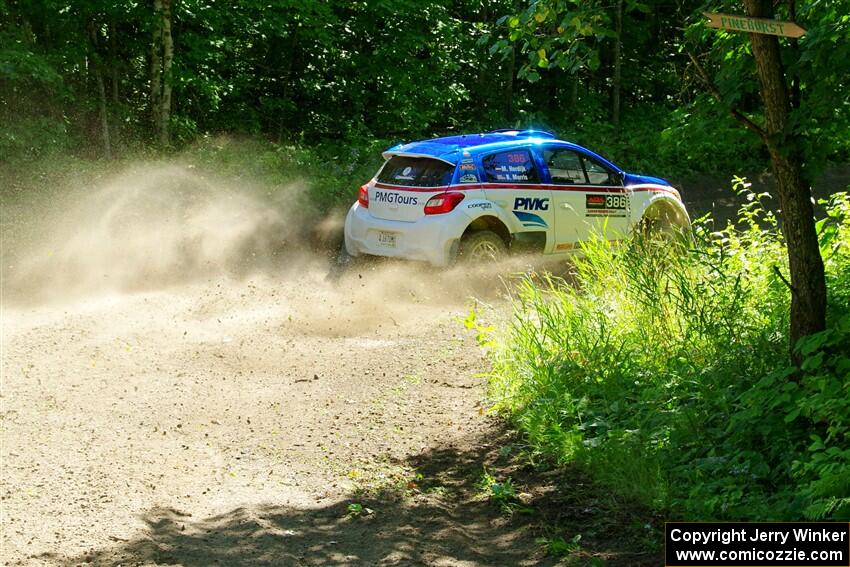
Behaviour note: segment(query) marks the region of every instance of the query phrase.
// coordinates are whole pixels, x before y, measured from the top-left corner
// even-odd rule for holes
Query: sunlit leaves
[[[808,165],[816,171],[823,167],[829,154],[847,155],[850,151],[850,80],[850,13],[850,0],[838,0],[834,2],[797,2],[797,23],[808,31],[798,40],[783,38],[779,40],[780,52],[793,102],[785,134],[795,136]],[[708,29],[700,12],[696,11],[691,15],[685,35],[687,42],[685,49],[702,54],[701,61],[713,78],[726,106],[735,107],[745,112],[760,112],[757,82],[748,34]],[[741,13],[744,9],[736,2],[715,2],[706,7],[707,11]],[[791,19],[786,3],[777,3],[777,20]],[[694,85],[698,91],[705,87]]]
[[[520,52],[527,57],[517,73],[518,77],[534,83],[541,77],[531,68],[546,69],[557,67],[575,75],[583,69],[596,70],[600,67],[600,52],[605,41],[616,34],[610,29],[611,19],[603,3],[554,0],[535,0],[523,12],[503,17],[500,22],[508,28],[507,41],[516,44]],[[504,50],[505,46],[501,45],[496,51]]]

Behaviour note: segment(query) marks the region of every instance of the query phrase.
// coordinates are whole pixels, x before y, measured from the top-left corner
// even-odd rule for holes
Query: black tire
[[[507,246],[500,236],[493,232],[488,230],[480,230],[468,234],[462,238],[459,250],[458,257],[461,262],[477,264],[492,262],[496,262],[504,258],[507,254]]]

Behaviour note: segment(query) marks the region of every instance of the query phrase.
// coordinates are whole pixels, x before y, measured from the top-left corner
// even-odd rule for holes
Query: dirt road
[[[217,177],[190,164],[133,164],[112,175],[29,188],[18,197],[5,195],[2,210],[2,381],[0,397],[0,565],[370,565],[374,564],[497,565],[533,563],[543,552],[521,525],[512,527],[475,487],[488,456],[499,455],[501,431],[482,412],[484,358],[457,317],[466,316],[472,295],[498,300],[497,278],[469,279],[457,274],[419,270],[402,264],[370,265],[351,272],[334,284],[324,280],[331,262],[310,248],[306,233],[318,223],[290,204],[299,187],[252,186],[249,180]]]
[[[380,276],[353,272],[335,285],[324,282],[324,262],[317,261],[276,277],[267,275],[235,280],[224,276],[154,291],[100,293],[66,302],[22,306],[6,301],[3,324],[2,453],[3,563],[10,565],[266,565],[375,564],[485,565],[526,564],[540,558],[529,535],[506,526],[498,512],[479,499],[463,497],[457,486],[469,486],[482,465],[457,468],[464,454],[484,454],[497,431],[481,412],[483,358],[456,317],[465,315],[469,302],[454,282],[437,282],[393,266]]]
[[[38,200],[2,203],[2,380],[0,398],[0,565],[234,565],[517,565],[554,563],[536,537],[542,534],[565,542],[582,535],[580,554],[623,565],[658,563],[651,550],[661,520],[629,506],[570,470],[528,478],[504,456],[515,440],[483,412],[485,358],[461,323],[475,298],[493,305],[493,315],[510,313],[497,273],[433,272],[402,264],[372,264],[353,271],[334,284],[325,280],[331,261],[309,247],[316,225],[339,231],[338,221],[313,219],[291,204],[301,188],[254,186],[246,179],[219,178],[190,164],[134,164],[109,177],[49,185]],[[513,479],[534,520],[507,516],[476,486],[486,469]],[[628,543],[623,528],[638,525],[631,540],[646,538],[650,545]]]

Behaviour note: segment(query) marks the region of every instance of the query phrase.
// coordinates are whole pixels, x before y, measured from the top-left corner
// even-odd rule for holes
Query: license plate
[[[390,248],[396,248],[396,234],[387,232],[378,232],[377,239],[379,245]]]

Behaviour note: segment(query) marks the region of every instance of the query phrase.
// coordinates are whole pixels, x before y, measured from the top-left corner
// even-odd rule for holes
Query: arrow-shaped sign
[[[802,28],[793,22],[787,22],[770,19],[758,18],[753,18],[728,14],[703,12],[703,13],[709,20],[708,27],[733,31],[766,34],[787,37],[798,38],[805,34],[806,30]]]

